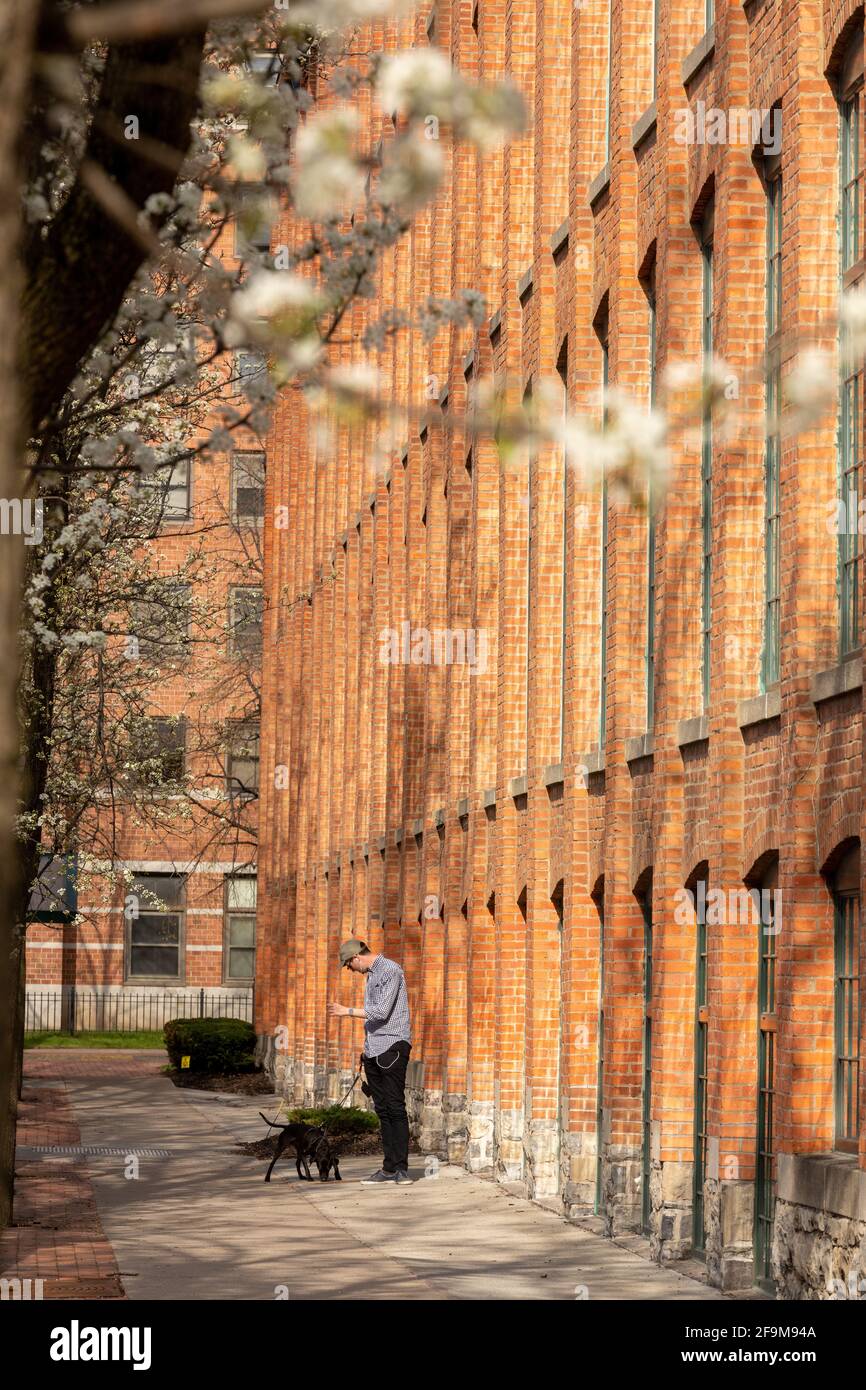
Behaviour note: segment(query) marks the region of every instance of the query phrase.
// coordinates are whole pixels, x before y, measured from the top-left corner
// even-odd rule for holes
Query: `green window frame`
[[[658,65],[659,41],[660,0],[653,0],[652,23],[652,101],[656,100],[658,92]]]
[[[656,593],[656,500],[653,491],[651,474],[648,483],[647,508],[647,596],[645,670],[646,731],[652,731],[654,723],[654,717]],[[657,397],[657,323],[655,270],[653,270],[648,292],[649,308],[649,384],[650,410],[654,410]]]
[[[611,152],[612,117],[613,57],[613,0],[609,0],[608,9],[607,48],[607,66],[605,116],[605,138],[604,142],[605,156],[605,164],[609,163]]]
[[[777,168],[766,182],[766,355],[765,400],[764,501],[764,612],[761,672],[762,692],[780,679],[780,615],[781,507],[780,484],[781,452],[780,415],[782,399],[781,380],[782,274],[783,190],[781,172]]]
[[[760,895],[758,938],[757,1123],[756,1136],[754,1246],[755,1279],[760,1286],[773,1291],[772,1254],[776,1190],[775,1126],[774,1122],[776,1039],[776,894],[778,878],[778,864],[764,878]]]
[[[705,27],[707,31],[713,26],[715,15],[715,7],[714,0],[705,0]]]
[[[839,348],[840,372],[840,391],[837,439],[837,481],[841,518],[837,539],[837,594],[839,621],[839,654],[843,659],[860,647],[860,622],[858,596],[860,545],[858,525],[861,484],[860,478],[862,366],[850,350],[845,331],[841,329]],[[863,183],[861,123],[862,83],[861,77],[856,88],[839,101],[840,123],[840,196],[839,221],[840,293],[862,282],[856,275],[852,278],[849,272],[858,264],[861,252],[861,218]]]
[[[568,614],[568,464],[564,448],[562,454],[562,528],[561,571],[561,616],[559,739],[559,760],[563,763],[565,756],[565,742]],[[561,347],[557,367],[563,391],[563,421],[568,417],[568,339],[566,336]]]
[[[603,1208],[603,1158],[605,1025],[604,1002],[605,980],[605,951],[604,940],[605,918],[604,889],[595,900],[599,918],[599,984],[597,1040],[597,1077],[596,1122],[597,1151],[596,1174],[595,1215],[601,1215]]]
[[[608,502],[608,482],[605,474],[602,484],[601,509],[601,562],[600,649],[599,747],[603,752],[606,747],[608,658],[608,573],[609,551]],[[609,382],[609,349],[606,340],[602,346],[603,421],[605,428],[607,421],[607,408],[606,399]]]
[[[860,1065],[860,890],[853,888],[842,890],[837,888],[834,894],[834,1123],[836,1149],[856,1154],[858,1149],[860,1122],[859,1087]],[[859,853],[857,859],[859,876]]]
[[[644,1232],[649,1232],[651,1224],[651,1195],[650,1190],[652,1135],[652,1014],[653,958],[652,885],[651,880],[641,900],[641,907],[644,929],[643,992],[642,1103],[642,1146],[641,1227]]]
[[[707,935],[706,912],[707,880],[702,878],[696,884],[695,895],[696,950],[694,1049],[694,1122],[693,1145],[693,1249],[697,1252],[705,1251],[704,1199],[704,1182],[706,1171],[708,1101],[708,1022],[702,1015],[707,1006]]]
[[[709,705],[712,614],[713,522],[712,511],[712,474],[713,452],[712,410],[709,398],[709,392],[705,390],[705,402],[702,413],[701,440],[701,680],[702,705],[705,711]],[[702,269],[701,311],[702,317],[702,356],[704,373],[708,372],[713,352],[714,334],[713,273],[713,241],[711,233],[705,235],[701,245]]]

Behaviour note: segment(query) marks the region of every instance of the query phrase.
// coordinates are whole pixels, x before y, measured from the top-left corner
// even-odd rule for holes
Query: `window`
[[[758,965],[758,1024],[756,1160],[755,1187],[755,1277],[760,1286],[774,1289],[771,1261],[775,1204],[775,1172],[776,1164],[774,1132],[776,1004],[776,946],[778,930],[776,923],[776,895],[778,883],[778,860],[764,877],[760,886]]]
[[[265,454],[259,451],[236,451],[232,453],[231,468],[232,508],[232,521],[236,523],[259,524],[263,520],[264,505]]]
[[[612,96],[613,76],[612,72],[613,58],[613,36],[612,32],[613,18],[613,0],[609,0],[608,11],[607,46],[606,106],[605,127],[605,164],[609,161],[611,153],[612,129]]]
[[[605,1033],[604,1003],[605,973],[604,927],[605,923],[604,902],[604,887],[594,896],[599,919],[599,978],[598,1001],[597,1042],[597,1088],[596,1121],[597,1151],[595,1209],[596,1214],[601,1214],[603,1210],[603,1144],[604,1122],[604,1067]]]
[[[714,25],[714,0],[705,0],[705,28],[708,30]]]
[[[179,980],[181,976],[181,958],[183,931],[184,877],[173,875],[143,875],[135,880],[126,896],[125,913],[128,922],[127,957],[129,977]]]
[[[692,892],[695,910],[696,936],[696,962],[694,1046],[693,1213],[693,1249],[698,1252],[705,1250],[704,1203],[704,1180],[706,1175],[708,1070],[707,971],[707,924],[706,920],[707,882],[703,877],[698,879]]]
[[[860,849],[858,841],[845,855],[833,876],[832,886],[834,907],[834,977],[835,1061],[834,1095],[835,1111],[835,1148],[857,1154],[859,1135],[859,1080],[860,988]]]
[[[137,656],[158,665],[166,665],[182,660],[189,655],[191,586],[184,582],[168,580],[149,585],[147,595],[132,602],[130,614],[134,631],[131,635],[137,640]]]
[[[703,709],[708,708],[710,691],[711,630],[712,616],[712,461],[713,457],[712,414],[709,390],[706,390],[701,427],[701,526],[702,548],[701,573],[701,688]],[[702,288],[701,304],[702,322],[702,360],[705,373],[710,371],[714,344],[713,323],[713,226],[711,209],[703,222],[701,248]]]
[[[652,475],[650,474],[647,502],[647,596],[645,672],[646,714],[646,730],[652,730],[654,719],[655,646],[655,607],[656,589],[655,566],[656,531],[656,511],[657,501],[652,490]],[[651,411],[655,409],[657,394],[657,329],[656,306],[656,277],[654,266],[648,287],[649,319],[649,394]]]
[[[658,64],[659,42],[659,12],[660,0],[651,0],[652,4],[652,101],[656,100],[658,92]]]
[[[227,787],[231,800],[248,800],[256,798],[259,787],[260,745],[259,725],[257,721],[245,721],[237,724],[230,731],[226,763]]]
[[[606,746],[608,649],[608,563],[609,559],[608,524],[608,487],[606,473],[602,485],[601,510],[601,586],[600,623],[600,691],[599,714],[599,749],[604,750]],[[603,419],[605,426],[607,421],[607,407],[606,398],[609,381],[609,351],[606,336],[602,348]]]
[[[267,363],[265,357],[260,353],[252,351],[238,351],[235,356],[235,374],[242,381],[254,379],[267,371]]]
[[[566,697],[568,607],[568,470],[566,452],[562,450],[562,528],[561,577],[561,628],[560,661],[559,758],[562,763],[565,757],[565,731]],[[556,369],[562,385],[562,408],[564,420],[568,414],[568,341],[567,336],[562,343]]]
[[[166,466],[158,469],[154,473],[142,476],[142,484],[153,499],[159,522],[185,520],[190,517],[190,481],[191,473],[190,462],[187,458],[178,461],[170,467]]]
[[[230,651],[233,656],[250,656],[260,653],[262,643],[263,591],[260,586],[237,586],[230,590],[229,601]]]
[[[138,734],[137,746],[134,751],[137,762],[136,779],[139,785],[156,788],[180,781],[184,778],[186,769],[186,722],[184,718],[152,717],[142,721]]]
[[[783,214],[782,209],[782,182],[780,160],[777,156],[766,168],[766,333],[764,509],[765,564],[762,669],[762,687],[764,691],[780,679],[780,479],[781,450],[780,421],[781,399],[782,255]]]
[[[533,637],[532,571],[533,511],[533,469],[534,457],[531,449],[527,455],[527,490],[525,499],[527,511],[527,532],[525,590],[526,617],[525,624],[525,670],[524,691],[526,768],[528,772],[529,764],[531,682],[532,645]],[[528,415],[532,415],[532,382],[526,386],[523,398],[524,410]]]
[[[257,878],[252,874],[230,876],[226,879],[225,902],[224,976],[227,982],[253,982],[255,971],[255,953]]]
[[[649,1232],[651,1223],[651,1200],[650,1187],[652,1140],[651,1128],[652,1094],[652,1015],[653,959],[652,879],[640,899],[644,930],[643,1014],[642,1107],[642,1182],[641,1227],[644,1232]]]
[[[837,580],[839,619],[839,650],[843,658],[860,646],[858,598],[859,549],[858,516],[860,481],[862,364],[850,349],[844,329],[840,336],[840,394],[837,439],[837,481],[842,519],[837,540]],[[840,120],[840,199],[839,222],[840,246],[840,290],[849,290],[864,283],[857,269],[860,262],[863,182],[861,121],[862,117],[863,41],[861,33],[848,52],[842,77],[839,106]]]
[[[281,61],[279,53],[275,50],[257,52],[250,54],[247,60],[247,68],[253,74],[261,77],[265,85],[277,85],[280,79],[281,71]]]
[[[251,189],[242,193],[234,222],[234,253],[236,258],[243,259],[249,256],[252,250],[265,254],[269,252],[273,219],[273,208],[268,202],[264,202],[259,191]]]

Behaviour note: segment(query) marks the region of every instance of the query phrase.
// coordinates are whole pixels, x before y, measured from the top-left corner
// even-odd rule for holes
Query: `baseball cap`
[[[355,938],[350,938],[342,943],[339,949],[339,955],[341,967],[347,966],[350,961],[362,951],[364,943]]]

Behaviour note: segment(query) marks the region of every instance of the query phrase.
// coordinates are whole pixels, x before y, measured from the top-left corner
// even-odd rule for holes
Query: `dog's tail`
[[[292,1127],[288,1124],[279,1123],[276,1119],[270,1120],[261,1112],[259,1112],[260,1116],[269,1127],[285,1129]]]

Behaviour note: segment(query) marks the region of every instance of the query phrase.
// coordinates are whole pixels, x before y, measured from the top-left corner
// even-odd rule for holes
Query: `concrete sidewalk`
[[[411,1187],[361,1188],[357,1181],[377,1166],[375,1158],[348,1158],[341,1164],[343,1183],[298,1182],[292,1159],[280,1161],[269,1186],[263,1182],[265,1163],[235,1152],[234,1142],[264,1137],[259,1111],[272,1112],[268,1098],[226,1097],[176,1088],[152,1066],[139,1067],[132,1081],[127,1068],[90,1068],[80,1052],[78,1065],[58,1062],[84,1145],[121,1151],[118,1156],[87,1156],[86,1161],[103,1230],[115,1254],[128,1299],[205,1300],[337,1299],[456,1300],[590,1299],[715,1300],[722,1296],[697,1281],[648,1261],[456,1167],[441,1166],[438,1177],[426,1179],[420,1158]],[[137,1178],[124,1175],[135,1169],[126,1156],[140,1148],[169,1150],[170,1157],[139,1157]]]

